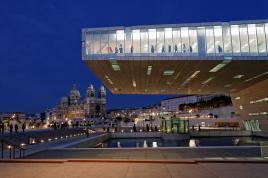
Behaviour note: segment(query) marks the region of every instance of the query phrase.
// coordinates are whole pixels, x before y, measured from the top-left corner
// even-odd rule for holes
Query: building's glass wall
[[[214,38],[214,34],[213,27],[207,27],[205,31],[206,37],[206,51],[209,55],[209,53],[213,53],[214,55],[215,51],[215,47],[214,44],[215,46]]]
[[[133,53],[132,48],[132,35],[131,31],[126,31],[125,34],[125,53]]]
[[[189,35],[190,41],[189,52],[192,53],[197,53],[198,51],[198,43],[197,36],[197,32],[195,28],[191,28],[193,29],[189,29]]]
[[[96,54],[101,54],[101,46],[100,41],[101,43],[100,39],[101,35],[100,33],[95,33],[93,37],[93,42],[94,40],[93,45],[93,53]]]
[[[108,31],[101,31],[85,32],[85,55],[96,54],[153,54],[151,53],[170,55],[198,55],[198,49],[206,49],[202,52],[208,55],[240,55],[245,56],[249,55],[253,56],[262,55],[267,55],[268,49],[268,23],[264,24],[250,24],[230,25],[226,24],[214,26],[204,26],[205,31],[204,38],[198,38],[199,28],[195,27],[158,28],[140,29],[132,29]]]
[[[141,36],[141,53],[148,53],[149,49],[148,42],[148,37],[149,39],[148,35],[148,31],[146,30],[141,30],[141,34],[140,32]]]
[[[165,32],[164,34],[164,29],[157,29],[157,46],[156,44],[157,49],[157,53],[165,53],[165,40],[164,42],[165,38],[164,40],[165,34],[164,36]]]
[[[249,26],[248,24],[248,29],[249,41],[250,53],[254,55],[256,55],[258,51],[257,48],[257,42],[256,31],[255,24],[250,24]]]
[[[95,53],[93,51],[93,33],[86,33],[85,40],[86,40],[85,43],[86,44],[85,49],[85,54],[87,55]]]
[[[115,53],[116,51],[116,32],[115,31],[111,31],[109,34],[109,53]]]
[[[109,33],[105,32],[104,31],[101,35],[101,53],[104,54],[108,54],[109,52]]]
[[[148,30],[149,34],[149,43],[150,53],[155,53],[156,45],[156,29],[150,29]]]
[[[245,25],[241,25],[240,28],[240,36],[241,48],[241,52],[242,54],[246,54],[249,53],[248,37],[247,26]]]
[[[183,27],[182,29],[181,27],[181,37],[182,49],[182,53],[187,53],[189,50],[189,36],[188,29],[187,27]]]
[[[232,54],[232,50],[231,35],[231,30],[229,26],[225,26],[223,29],[223,37],[224,49],[224,53],[227,54]]]
[[[220,26],[215,26],[214,29],[214,35],[215,45],[215,49],[216,53],[223,53],[223,43],[222,36],[223,32],[222,31],[222,27]]]
[[[165,48],[167,53],[173,53],[173,48],[172,33],[172,28],[166,28],[165,31]]]
[[[239,54],[240,52],[240,39],[239,26],[237,25],[231,25],[231,32],[232,44],[233,54]]]
[[[140,40],[141,42],[140,37],[140,30],[133,30],[132,33],[133,37],[132,42],[133,43],[131,51],[132,49],[133,53],[140,53],[140,44],[141,46]]]
[[[181,43],[181,37],[180,30],[179,28],[175,28],[174,30],[173,28],[173,43],[174,53],[180,53],[182,52],[181,47],[182,46]]]
[[[265,37],[264,24],[260,24],[258,25],[257,26],[257,34],[258,46],[258,50],[259,54],[265,54],[266,52],[266,44],[265,40],[266,41]]]

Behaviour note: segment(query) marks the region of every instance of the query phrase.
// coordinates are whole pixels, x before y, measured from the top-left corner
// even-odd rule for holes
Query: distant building
[[[56,107],[50,110],[52,112],[48,115],[54,119],[65,119],[86,118],[95,118],[104,117],[106,113],[106,92],[105,87],[101,86],[98,92],[98,96],[95,95],[95,90],[93,85],[90,85],[87,89],[86,93],[86,97],[83,99],[81,99],[80,91],[77,89],[75,84],[73,84],[73,86],[70,92],[69,96],[65,97],[67,96],[62,97],[59,103]]]
[[[196,103],[202,101],[207,101],[213,98],[213,97],[222,96],[224,95],[220,94],[210,94],[208,95],[185,95],[168,98],[161,101],[161,109],[162,111],[171,112],[175,112],[179,110],[179,106],[182,104]]]

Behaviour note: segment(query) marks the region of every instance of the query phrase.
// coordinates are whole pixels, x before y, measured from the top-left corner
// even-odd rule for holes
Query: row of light
[[[263,73],[255,76],[244,81],[247,82],[248,82],[254,79],[256,79],[265,75],[268,74],[268,71],[267,71]]]
[[[105,75],[105,77],[110,84],[113,85],[113,83],[111,79],[110,80],[109,76]]]
[[[260,103],[263,102],[267,102],[268,100],[267,96],[266,98],[258,99],[260,100],[250,101],[250,104]]]
[[[268,112],[258,112],[254,113],[250,113],[247,115],[252,116],[266,115],[268,114]]]
[[[72,137],[85,135],[85,133],[77,133],[79,134],[75,134],[71,135],[73,134],[69,135],[66,135],[65,138],[69,138],[70,137],[71,138]],[[64,136],[59,137],[61,138],[55,137],[54,140],[63,139],[64,139]],[[36,143],[35,139],[30,143],[32,144],[36,144],[37,142]],[[44,143],[45,141],[46,140],[42,139],[41,138],[40,143]],[[48,138],[47,140],[48,142],[52,141],[52,138]]]

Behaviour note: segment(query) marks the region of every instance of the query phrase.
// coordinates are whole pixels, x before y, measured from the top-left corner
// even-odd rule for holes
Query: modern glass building
[[[122,27],[94,28],[82,29],[82,55],[83,61],[96,75],[112,93],[124,94],[200,94],[219,93],[230,94],[237,113],[243,121],[246,129],[255,131],[258,130],[268,130],[268,85],[268,20],[255,20],[253,21],[242,21],[207,23],[157,25]]]
[[[90,57],[91,55],[128,56],[128,55],[143,56],[153,56],[157,55],[162,56],[215,56],[266,56],[268,49],[268,28],[268,21],[247,21],[245,22],[215,23],[187,24],[168,25],[146,26],[125,27],[105,28],[83,29],[83,54],[84,58]]]

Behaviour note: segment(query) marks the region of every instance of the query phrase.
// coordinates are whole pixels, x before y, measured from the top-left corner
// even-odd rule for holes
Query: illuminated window
[[[130,53],[134,51],[131,51],[132,47],[132,35],[131,31],[126,31],[125,34],[125,53]]]
[[[257,32],[258,48],[258,52],[261,53],[266,53],[266,44],[265,35],[264,26],[263,24],[259,24],[258,26],[257,24]]]
[[[190,44],[189,48],[189,52],[192,53],[198,53],[198,46],[197,37],[197,33],[196,29],[189,29]]]
[[[206,30],[206,52],[209,53],[215,53],[214,39],[214,35],[213,28],[211,27],[207,27]]]
[[[124,53],[124,30],[118,30],[116,31],[117,37],[116,41],[117,39],[117,49],[115,50],[119,51],[116,53]]]
[[[233,53],[240,53],[240,42],[239,33],[239,29],[238,25],[233,25],[232,24],[231,29],[232,43]]]
[[[94,33],[94,45],[93,43],[94,49],[94,54],[100,54],[101,53],[101,49],[100,46],[101,48],[100,43],[100,34],[98,33]]]
[[[147,30],[142,30],[141,33],[141,53],[148,53],[149,49],[148,44],[148,34]]]
[[[162,29],[157,29],[157,46],[156,44],[157,48],[157,53],[165,53],[166,49],[165,50],[164,37],[164,30]]]
[[[215,45],[216,51],[215,49],[216,53],[223,53],[223,48],[222,33],[222,27],[220,26],[216,26],[215,25],[214,30]]]
[[[257,48],[257,44],[256,31],[255,24],[251,24],[249,25],[248,26],[249,42],[250,49],[250,53],[254,55],[255,53],[255,56],[258,52]]]
[[[133,53],[140,53],[140,30],[134,30],[132,31],[133,39]]]
[[[240,36],[241,48],[241,52],[244,53],[248,53],[249,51],[248,37],[247,26],[245,25],[241,25],[240,28]]]
[[[114,32],[110,32],[109,37],[109,53],[115,53],[116,51],[116,33]]]
[[[150,53],[155,53],[156,51],[156,29],[150,29],[148,30],[149,32],[149,49]]]
[[[173,45],[174,51],[174,53],[181,53],[181,40],[180,29],[173,29],[173,43],[174,47]]]
[[[167,53],[171,53],[173,52],[173,48],[172,35],[172,28],[166,28],[165,31],[165,48]]]
[[[102,54],[106,54],[109,53],[109,39],[108,41],[109,34],[105,32],[101,34],[101,52]]]
[[[86,55],[93,54],[93,33],[86,33],[86,49],[85,47],[86,51]]]
[[[223,37],[224,49],[224,53],[231,54],[232,52],[232,47],[231,38],[230,27],[227,26],[223,28]]]
[[[266,42],[266,49],[268,53],[268,24],[265,24],[265,28]]]
[[[181,29],[181,35],[182,49],[182,53],[186,53],[189,52],[189,38],[188,27],[184,27],[182,28]]]

